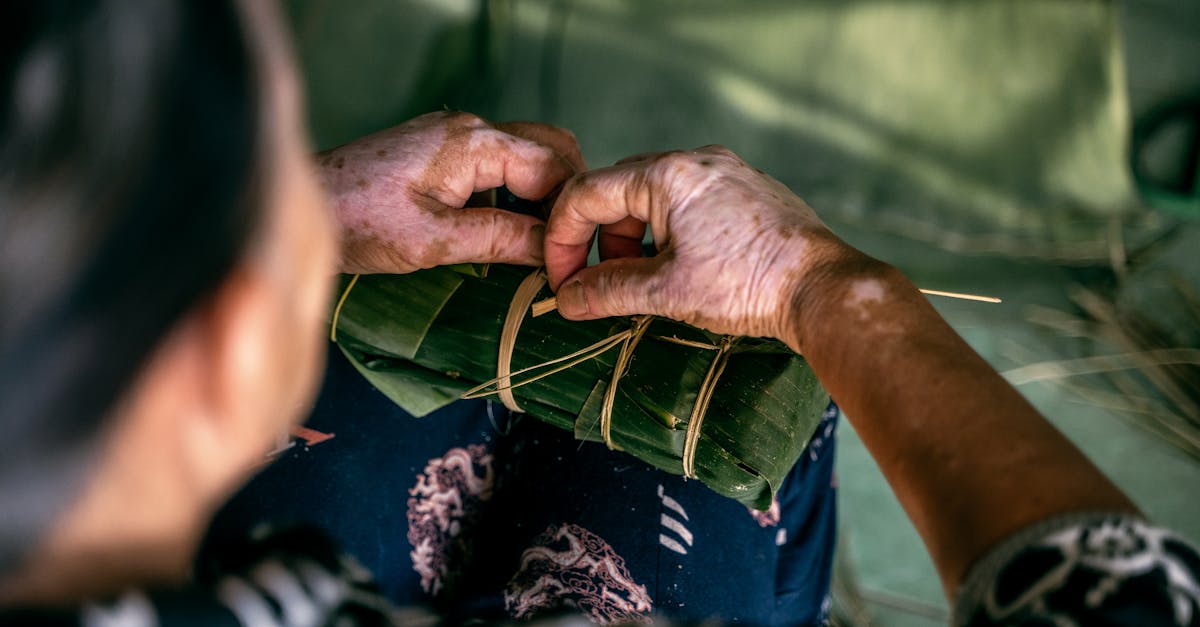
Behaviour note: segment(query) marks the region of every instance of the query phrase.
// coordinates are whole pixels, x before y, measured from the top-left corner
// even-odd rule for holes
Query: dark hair
[[[82,488],[106,433],[105,418],[167,331],[230,273],[260,220],[258,132],[260,124],[256,66],[233,1],[149,0],[13,0],[0,10],[0,383],[0,573],[11,573]]]

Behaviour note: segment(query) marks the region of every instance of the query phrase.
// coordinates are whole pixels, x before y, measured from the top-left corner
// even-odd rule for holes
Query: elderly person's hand
[[[800,198],[774,179],[750,167],[726,148],[711,146],[695,150],[635,156],[609,167],[578,175],[569,182],[558,199],[548,225],[545,258],[551,285],[557,292],[560,313],[576,320],[645,312],[670,317],[720,333],[777,337],[795,345],[793,314],[798,297],[820,268],[860,255],[835,237]],[[597,223],[600,227],[601,265],[585,268],[587,252]],[[653,258],[638,258],[641,239],[648,222],[659,253]]]
[[[562,315],[575,319],[622,314],[660,314],[723,333],[778,337],[803,354],[853,424],[927,544],[948,594],[952,595],[972,563],[1018,530],[1063,513],[1104,511],[1136,515],[1136,507],[948,326],[913,285],[897,269],[857,251],[834,236],[804,203],[781,184],[750,167],[723,147],[636,157],[615,166],[576,176],[563,188],[547,225],[545,260]],[[653,258],[624,258],[637,252],[647,222],[661,251]],[[599,223],[602,263],[585,269],[587,246]]]
[[[320,173],[342,228],[341,271],[357,273],[403,273],[439,265],[467,262],[499,262],[534,265],[542,263],[544,224],[538,218],[492,208],[462,208],[473,192],[505,186],[521,199],[540,200],[585,166],[574,137],[566,130],[543,124],[523,122],[492,124],[470,113],[438,112],[420,116],[396,127],[360,139],[319,155]]]

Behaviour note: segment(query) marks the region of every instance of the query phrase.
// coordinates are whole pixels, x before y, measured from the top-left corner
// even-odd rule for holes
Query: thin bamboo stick
[[[929,295],[980,302],[993,303],[1002,303],[1002,299],[996,297],[929,289],[919,288],[920,292]],[[556,297],[551,297],[534,303],[531,308],[533,317],[537,317],[553,311],[557,309],[557,301]]]

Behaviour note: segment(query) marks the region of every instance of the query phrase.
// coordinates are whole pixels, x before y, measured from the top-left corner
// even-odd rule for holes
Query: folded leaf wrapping
[[[781,481],[797,461],[830,399],[805,361],[778,341],[740,337],[730,348],[717,378],[710,374],[725,338],[675,321],[655,317],[635,346],[611,401],[610,443],[659,469],[685,475],[685,452],[689,421],[699,428],[690,453],[691,473],[715,491],[756,509],[768,509]],[[344,299],[336,310],[334,336],[346,356],[371,383],[408,412],[420,417],[461,397],[468,390],[496,378],[500,337],[514,293],[531,269],[493,264],[479,277],[459,269],[439,268],[403,275],[362,275],[347,293],[348,277],[341,282]],[[601,441],[601,414],[619,352],[616,348],[555,373],[511,389],[517,403],[534,418],[573,432],[577,439]],[[557,359],[631,328],[630,317],[580,322],[566,320],[555,313],[534,318],[525,311],[510,362],[513,373]],[[710,391],[707,407],[697,413],[697,399]],[[515,374],[510,381],[516,385],[531,377]]]

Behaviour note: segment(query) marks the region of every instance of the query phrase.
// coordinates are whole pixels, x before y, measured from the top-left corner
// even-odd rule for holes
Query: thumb
[[[624,258],[607,260],[595,266],[584,268],[564,281],[557,292],[558,311],[566,318],[576,320],[587,320],[606,317],[642,314],[667,315],[662,306],[666,303],[661,297],[662,270],[666,262],[662,256],[648,258]]]

